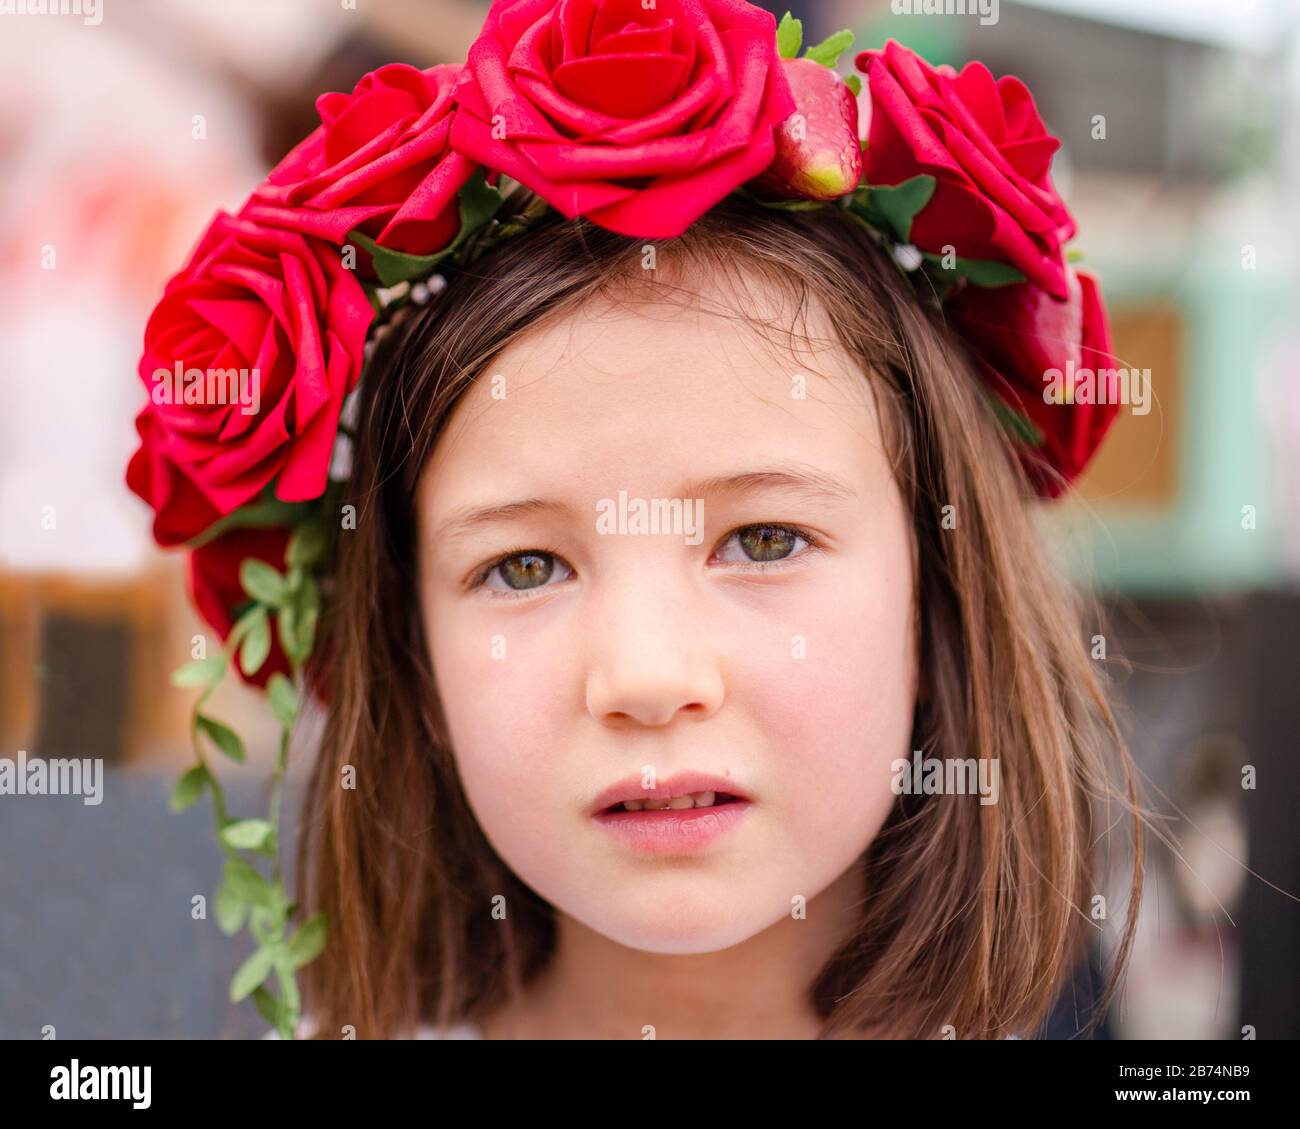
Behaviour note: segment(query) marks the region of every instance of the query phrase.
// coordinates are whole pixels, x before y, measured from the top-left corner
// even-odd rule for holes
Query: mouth
[[[589,809],[595,825],[625,847],[644,856],[680,855],[700,851],[718,842],[745,823],[747,814],[755,807],[754,801],[725,778],[696,773],[684,773],[660,782],[653,788],[644,787],[637,777],[608,788]]]
[[[729,804],[744,802],[743,797],[731,793],[710,791],[702,791],[678,796],[671,799],[631,799],[613,804],[601,810],[598,814],[611,815],[623,812],[683,811],[704,808],[717,808]]]
[[[641,776],[629,777],[604,790],[588,808],[588,815],[603,816],[626,813],[672,811],[678,812],[709,808],[720,808],[735,804],[752,802],[751,798],[733,781],[727,777],[697,772],[683,772],[657,781],[647,788]]]
[[[685,855],[703,851],[719,843],[747,821],[746,816],[756,805],[733,794],[726,794],[703,806],[664,806],[664,801],[651,801],[659,806],[647,807],[644,801],[632,800],[613,805],[595,815],[594,824],[624,847],[643,856]]]

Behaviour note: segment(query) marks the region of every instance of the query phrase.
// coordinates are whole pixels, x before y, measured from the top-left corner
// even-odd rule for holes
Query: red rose
[[[366,334],[374,313],[357,278],[340,264],[338,248],[293,232],[272,229],[219,212],[186,267],[172,279],[148,323],[139,374],[152,396],[136,421],[142,444],[128,466],[127,485],[155,509],[154,536],[165,547],[187,541],[259,494],[274,479],[276,497],[289,502],[315,500],[325,489],[342,402],[359,377]]]
[[[438,65],[424,72],[405,64],[390,64],[362,77],[351,94],[333,92],[322,95],[316,104],[322,124],[283,159],[254,194],[245,214],[255,221],[287,228],[342,244],[355,228],[385,248],[417,255],[430,255],[452,243],[460,226],[457,194],[475,169],[472,162],[449,149],[453,89],[462,69],[460,64]]]
[[[1109,326],[1097,283],[1089,274],[1067,270],[1068,300],[1059,301],[1029,283],[992,288],[967,285],[944,306],[948,321],[975,349],[986,379],[997,395],[1042,434],[1042,444],[1023,443],[1024,464],[1041,495],[1056,497],[1086,466],[1119,412],[1113,371],[1116,366]],[[1050,403],[1047,396],[1055,386],[1063,392],[1063,400]],[[1092,386],[1086,393],[1075,385],[1091,376]]]
[[[1050,182],[1049,167],[1060,141],[1048,134],[1026,86],[1011,75],[995,81],[983,63],[971,62],[959,74],[949,67],[935,68],[891,39],[883,50],[862,51],[856,58],[857,68],[868,75],[871,107],[869,143],[863,156],[867,183],[890,186],[924,173],[936,178],[935,194],[913,220],[909,241],[923,250],[939,254],[950,244],[962,259],[1005,261],[1017,267],[1028,280],[1062,301],[1067,298],[1066,269],[1061,246],[1075,235],[1076,224]]]
[[[206,543],[189,554],[187,579],[191,599],[205,621],[217,631],[224,643],[245,605],[252,602],[241,586],[240,569],[243,560],[251,558],[265,562],[281,573],[286,569],[285,554],[291,531],[285,527],[237,528]],[[290,664],[280,644],[275,612],[270,614],[271,650],[263,666],[252,676],[244,675],[236,657],[234,667],[245,681],[263,688],[275,672],[290,676]]]
[[[470,53],[459,85],[451,141],[456,151],[527,186],[567,217],[585,216],[611,231],[652,239],[677,236],[722,197],[763,171],[774,157],[774,130],[796,107],[776,49],[774,16],[742,0],[658,0],[649,8],[639,0],[496,0]]]

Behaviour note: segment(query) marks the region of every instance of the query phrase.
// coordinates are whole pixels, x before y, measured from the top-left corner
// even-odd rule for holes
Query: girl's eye
[[[529,592],[559,583],[573,575],[572,567],[555,551],[536,549],[521,549],[499,558],[479,572],[472,587],[482,587],[506,597],[526,596]],[[717,551],[716,559],[721,562],[759,565],[777,564],[800,555],[807,549],[817,549],[821,543],[806,531],[790,526],[771,524],[760,524],[740,527],[732,532]],[[741,556],[729,555],[729,547],[734,543]]]
[[[719,552],[719,559],[727,563],[752,563],[763,564],[774,563],[793,557],[800,551],[800,547],[815,547],[817,543],[810,534],[790,526],[765,524],[740,527],[727,538]],[[726,556],[727,549],[734,542],[743,556]]]
[[[552,579],[563,580],[572,574],[572,569],[556,553],[540,550],[523,550],[499,559],[483,571],[478,583],[491,590],[508,593],[521,593],[547,586]]]

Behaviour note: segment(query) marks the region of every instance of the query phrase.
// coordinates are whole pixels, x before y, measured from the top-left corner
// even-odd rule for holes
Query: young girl
[[[1086,804],[1117,741],[1102,704],[1077,611],[1042,562],[1003,436],[969,369],[866,235],[842,211],[791,213],[736,203],[716,208],[642,270],[641,244],[573,221],[541,224],[405,323],[370,371],[352,473],[359,528],[342,542],[334,600],[339,685],[305,818],[321,905],[349,941],[317,965],[322,1025],[388,1033],[415,1020],[474,1022],[487,1037],[783,1037],[859,1031],[937,1038],[946,1023],[961,1037],[1033,1032],[1090,930],[1081,909],[1099,889],[1089,862],[1096,832]],[[1000,795],[895,795],[895,761],[913,753],[999,763]],[[701,538],[597,531],[597,503],[619,496],[702,500]],[[684,795],[717,814],[704,817],[602,815],[622,798]],[[337,786],[344,763],[364,782],[354,794]]]
[[[453,124],[451,153],[512,174],[489,241],[382,311],[341,441],[350,464],[321,495],[333,529],[322,562],[323,639],[307,667],[328,711],[304,809],[297,878],[303,908],[328,922],[328,943],[304,966],[303,1031],[320,1037],[645,1038],[996,1038],[1033,1036],[1101,927],[1120,930],[1113,992],[1134,926],[1095,920],[1097,840],[1132,799],[1125,754],[1087,646],[1086,608],[1046,564],[1032,524],[1033,494],[1060,492],[1099,442],[1105,422],[1066,402],[1012,411],[990,388],[1011,363],[994,340],[1020,305],[1051,301],[1072,312],[1074,339],[1041,316],[1014,348],[1064,365],[1095,326],[1100,304],[1036,228],[1030,255],[1009,239],[1003,285],[982,287],[997,229],[954,270],[922,256],[944,219],[882,190],[862,209],[840,205],[899,178],[854,168],[847,191],[780,193],[746,175],[726,193],[694,187],[692,215],[672,236],[652,235],[650,221],[566,194]],[[265,686],[301,666],[289,617],[303,543],[235,522],[196,551],[192,576],[230,646],[246,646],[259,610],[276,612],[289,653],[240,664]],[[872,153],[890,154],[894,88],[931,73],[895,44],[858,61],[873,83]],[[454,102],[457,123],[492,109],[492,72],[477,46]],[[281,582],[211,599],[219,562],[268,560]],[[383,213],[366,248],[380,277],[430,246],[385,247],[401,208]],[[315,207],[268,191],[240,220],[295,232],[285,207]],[[767,71],[775,123],[787,120],[781,72],[802,89],[788,57]],[[508,36],[510,14],[562,6],[497,3],[484,36]],[[324,371],[357,352],[343,331],[324,337]],[[275,955],[288,935],[264,915],[258,941]],[[297,469],[306,427],[276,468],[278,484]],[[295,987],[281,975],[282,1002],[260,996],[280,1022]],[[1007,420],[1040,434],[1034,451],[1014,442]],[[320,259],[323,294],[350,283]],[[177,510],[144,485],[161,518]],[[311,489],[271,498],[304,505]]]

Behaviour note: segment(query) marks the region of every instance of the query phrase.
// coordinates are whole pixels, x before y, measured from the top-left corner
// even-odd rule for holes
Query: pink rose
[[[165,547],[188,541],[274,483],[275,497],[290,502],[314,500],[324,492],[343,399],[358,381],[372,309],[356,276],[341,265],[337,246],[219,212],[185,268],[171,280],[147,324],[139,374],[151,398],[136,420],[142,444],[128,465],[127,485],[155,509],[154,536]]]
[[[462,69],[460,64],[439,65],[423,71],[405,64],[388,64],[362,77],[351,94],[328,92],[316,101],[322,125],[292,150],[259,187],[245,214],[252,220],[313,235],[341,245],[355,228],[387,249],[421,256],[436,253],[452,243],[460,227],[457,193],[475,169],[474,163],[448,148],[453,111],[452,92]]]
[[[1062,301],[1068,296],[1062,245],[1075,235],[1076,224],[1050,181],[1049,168],[1060,142],[1046,131],[1031,94],[1019,79],[1009,75],[995,81],[985,65],[972,61],[959,74],[950,67],[934,67],[892,39],[883,50],[862,51],[856,58],[857,68],[868,75],[871,107],[868,145],[864,153],[864,174],[869,185],[893,185],[925,173],[937,179],[934,194],[913,220],[909,241],[926,252],[939,253],[950,244],[961,259],[1007,261],[1019,269],[1028,280]]]
[[[1003,402],[1029,424],[1042,441],[1025,443],[1022,450],[1024,465],[1040,494],[1055,498],[1086,467],[1118,414],[1118,396],[1113,377],[1105,374],[1116,367],[1110,331],[1098,284],[1090,275],[1069,268],[1067,278],[1069,299],[1061,302],[1028,283],[992,288],[967,285],[945,305],[948,321],[975,349],[986,381]],[[1050,403],[1044,394],[1054,387],[1048,375],[1060,375],[1061,400]],[[1093,382],[1086,392],[1078,386],[1090,378]],[[1055,473],[1044,473],[1043,462]]]
[[[774,16],[742,0],[659,0],[649,9],[638,0],[496,0],[469,55],[459,87],[450,143],[456,151],[527,186],[567,217],[586,216],[607,230],[651,239],[677,236],[721,198],[760,173],[773,161],[775,128],[796,109],[776,48]]]

